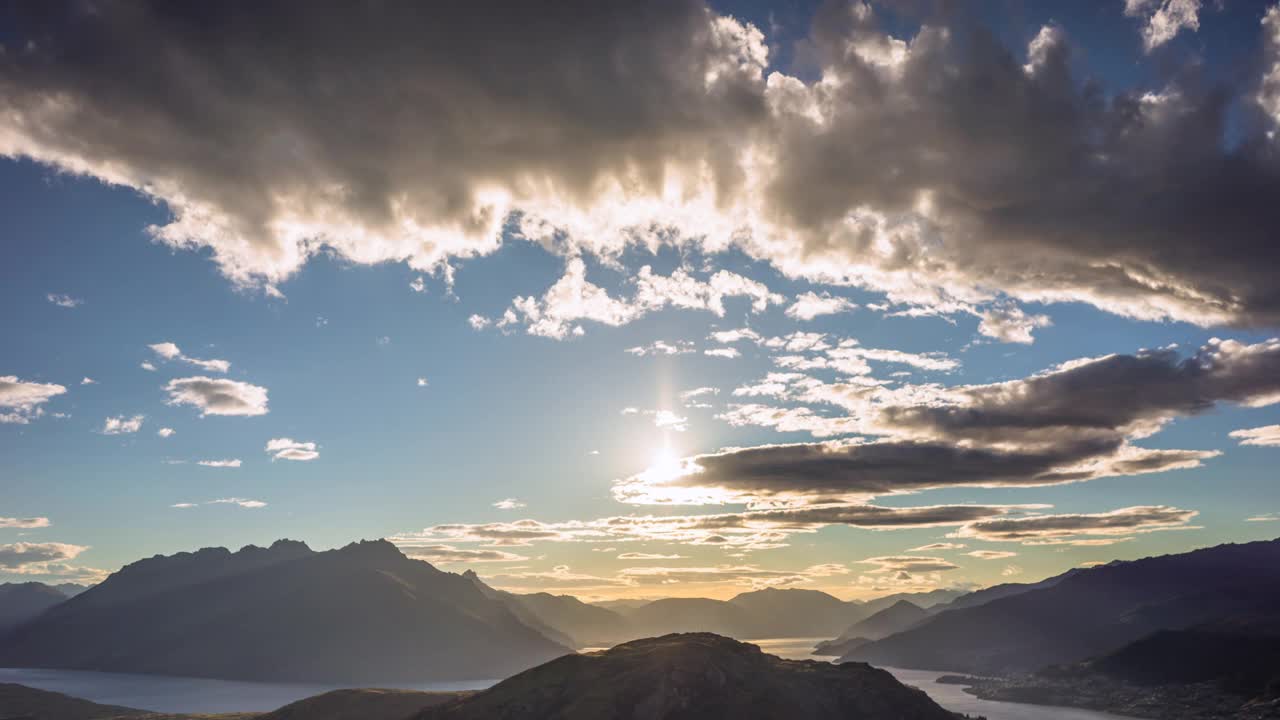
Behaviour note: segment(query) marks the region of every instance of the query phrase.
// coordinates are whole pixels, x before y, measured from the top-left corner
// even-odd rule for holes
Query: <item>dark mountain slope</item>
[[[906,600],[902,600],[897,603],[874,614],[850,626],[839,639],[843,640],[859,637],[876,640],[895,634],[918,624],[930,616],[929,612]]]
[[[846,659],[896,666],[993,674],[1032,672],[1049,665],[1074,663],[1109,652],[1161,629],[1179,629],[1228,617],[1265,613],[1280,599],[1280,540],[1210,548],[1093,568],[1062,579],[1056,585],[999,599],[974,607],[940,613],[915,627],[854,650]]]
[[[520,674],[470,698],[430,708],[417,715],[417,720],[696,720],[723,718],[738,720],[827,720],[833,718],[856,718],[860,720],[955,720],[953,715],[939,707],[922,692],[902,685],[887,672],[861,664],[834,665],[810,661],[787,661],[762,653],[758,647],[710,634],[698,633],[633,641],[600,653],[566,656]]]
[[[0,718],[9,718],[37,720],[97,720],[109,718],[138,717],[148,715],[147,711],[117,706],[97,704],[90,701],[54,692],[47,691],[16,684],[0,683]]]
[[[569,647],[578,648],[596,645],[609,645],[633,637],[628,621],[618,612],[583,602],[569,595],[554,595],[547,593],[519,594],[494,589],[483,582],[474,571],[468,570],[462,574],[472,582],[487,596],[501,600],[522,621],[553,640]]]
[[[34,618],[49,609],[67,600],[67,596],[57,588],[39,582],[9,583],[0,584],[0,636],[11,629]]]
[[[839,631],[853,622],[865,616],[859,603],[846,602],[821,591],[788,588],[784,589],[770,588],[736,595],[729,602],[747,611],[751,618],[751,638],[792,637],[815,637],[828,636]]]
[[[1074,568],[1066,572],[1035,583],[1007,583],[996,585],[967,593],[948,602],[940,603],[928,608],[932,614],[978,606],[991,601],[1020,594],[1034,590],[1051,587],[1066,579],[1084,570],[1080,568]]]
[[[752,618],[746,610],[739,606],[725,601],[703,598],[668,598],[655,601],[634,610],[627,614],[633,633],[642,638],[684,632],[704,632],[738,638],[753,637]]]
[[[520,622],[503,603],[486,597],[467,579],[405,557],[390,543],[375,540],[317,554],[299,543],[278,543],[267,549],[250,547],[233,554],[221,549],[139,561],[14,631],[0,647],[0,666],[50,667],[260,680],[379,683],[503,677],[569,651]]]

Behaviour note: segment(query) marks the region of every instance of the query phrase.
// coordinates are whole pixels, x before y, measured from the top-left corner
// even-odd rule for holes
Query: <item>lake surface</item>
[[[1130,717],[1089,710],[1017,703],[997,702],[979,699],[965,692],[963,686],[937,683],[935,679],[949,673],[933,671],[885,668],[903,683],[924,690],[933,700],[946,709],[975,716],[984,716],[990,720],[1134,720]]]
[[[0,668],[0,683],[16,683],[67,694],[96,702],[164,712],[202,713],[268,711],[306,697],[348,686],[315,684],[262,683],[83,671]],[[964,692],[962,686],[936,683],[944,672],[886,668],[905,684],[920,688],[946,709],[995,720],[1133,720],[1119,715],[1077,709],[982,700]],[[778,638],[749,640],[768,653],[791,659],[812,659],[831,661],[830,657],[815,657],[811,651],[816,643],[829,638]],[[384,687],[431,691],[472,690],[490,687],[497,680],[478,680],[471,682],[439,683],[412,685],[391,682]]]
[[[306,697],[351,686],[345,685],[246,682],[209,679],[63,670],[0,668],[0,683],[15,683],[66,694],[100,703],[171,713],[207,713],[269,711]],[[391,684],[386,687],[428,691],[445,691],[483,689],[495,684],[496,680],[489,679],[470,682],[434,683],[415,685]]]

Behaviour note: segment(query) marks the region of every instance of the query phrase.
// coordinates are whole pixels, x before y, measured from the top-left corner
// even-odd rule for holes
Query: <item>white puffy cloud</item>
[[[426,289],[425,281],[423,276],[419,275],[410,282],[410,288],[416,293],[424,293]]]
[[[166,360],[178,360],[198,367],[208,372],[227,373],[230,368],[230,361],[218,359],[211,359],[207,360],[190,357],[182,353],[179,347],[171,342],[161,342],[147,346],[160,357]]]
[[[672,355],[685,354],[697,352],[693,342],[687,341],[680,341],[668,342],[661,339],[647,345],[627,348],[624,352],[641,357],[652,355]]]
[[[167,438],[173,436],[177,432],[172,428],[166,427],[162,427],[157,431],[157,435],[163,438]]]
[[[204,376],[196,376],[170,380],[165,387],[169,397],[167,401],[169,405],[189,405],[200,409],[201,415],[252,416],[262,415],[268,413],[268,393],[266,388],[245,382],[226,379],[217,379]]]
[[[729,347],[721,347],[717,348],[712,348],[704,350],[704,355],[711,357],[717,357],[729,359],[734,359],[740,357],[741,353],[737,348]]]
[[[274,438],[269,440],[264,449],[275,460],[310,461],[319,457],[318,448],[316,442],[302,442],[287,438]]]
[[[87,376],[81,379],[80,385],[87,385],[98,384],[95,380]]]
[[[26,424],[44,414],[43,405],[52,398],[65,393],[67,388],[58,384],[21,381],[17,376],[0,376],[0,423]]]
[[[964,554],[971,557],[984,560],[988,560],[1005,559],[1017,556],[1018,553],[1009,551],[979,550],[975,550]]]
[[[50,527],[52,522],[46,517],[15,518],[13,517],[0,517],[0,528],[7,529],[34,529]]]
[[[105,435],[128,434],[136,433],[140,430],[145,418],[143,415],[135,415],[130,417],[122,416],[110,417],[106,418],[100,432]]]
[[[251,509],[260,509],[268,504],[258,500],[232,497],[209,500],[206,504],[225,504],[234,505],[242,508]]]
[[[1229,436],[1238,440],[1241,445],[1266,446],[1280,446],[1280,424],[1245,429],[1241,429],[1230,432]]]
[[[60,307],[71,309],[82,305],[84,301],[66,294],[48,293],[45,297],[49,302]]]
[[[493,503],[493,507],[504,510],[512,510],[526,507],[527,504],[515,498],[506,498]]]
[[[1022,309],[1015,306],[996,306],[982,312],[978,330],[981,335],[1006,343],[1030,344],[1034,342],[1033,329],[1052,326],[1052,320],[1046,315],[1027,315]]]
[[[785,298],[769,291],[763,284],[724,270],[717,271],[704,281],[698,278],[685,268],[678,268],[669,276],[656,275],[649,266],[643,266],[630,282],[635,286],[633,298],[613,297],[603,288],[587,280],[585,263],[581,257],[573,257],[566,261],[565,274],[540,297],[517,297],[497,325],[504,328],[524,324],[529,334],[559,339],[579,333],[581,320],[612,326],[624,325],[652,312],[669,307],[709,311],[720,317],[725,314],[725,298],[745,296],[754,312],[762,312],[772,303],[781,303]]]
[[[1125,15],[1144,19],[1145,23],[1142,32],[1145,51],[1149,52],[1172,39],[1184,28],[1192,31],[1199,30],[1199,13],[1201,0],[1125,0]]]
[[[828,293],[819,294],[812,292],[806,292],[796,297],[794,302],[786,311],[786,315],[794,319],[808,321],[820,316],[841,313],[859,307],[847,298],[832,296]]]
[[[196,463],[201,466],[216,468],[240,468],[243,462],[239,459],[223,459],[221,460],[200,460]]]

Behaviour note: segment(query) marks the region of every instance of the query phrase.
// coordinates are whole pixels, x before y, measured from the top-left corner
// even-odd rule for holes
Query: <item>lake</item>
[[[319,684],[262,683],[83,671],[0,668],[0,683],[16,683],[58,692],[98,702],[164,712],[193,713],[268,711],[306,697],[347,686]],[[964,692],[961,686],[936,683],[942,672],[886,668],[902,682],[922,689],[944,708],[994,720],[1133,720],[1118,715],[1078,709],[988,701],[979,699]],[[811,650],[816,643],[827,638],[777,638],[750,640],[767,652],[784,658],[831,660],[813,656]],[[385,686],[414,690],[437,691],[483,689],[498,681],[490,679],[465,682],[408,685],[393,683]]]

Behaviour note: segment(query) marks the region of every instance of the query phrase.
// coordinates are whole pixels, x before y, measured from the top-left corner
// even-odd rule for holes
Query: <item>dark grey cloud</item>
[[[28,566],[39,566],[51,563],[59,563],[74,559],[88,547],[56,542],[44,543],[19,542],[0,546],[0,567],[9,570],[20,570]]]
[[[1136,506],[1103,513],[1083,514],[1034,515],[1025,517],[992,519],[973,522],[961,527],[955,536],[991,541],[1022,542],[1026,544],[1108,544],[1119,541],[1118,536],[1172,529],[1183,529],[1199,513],[1195,511],[1165,506]],[[1076,538],[1095,536],[1094,540]]]
[[[1041,321],[1005,301],[1080,301],[1132,317],[1271,326],[1280,321],[1279,205],[1272,201],[1280,178],[1280,77],[1263,59],[1237,87],[1216,86],[1198,74],[1193,61],[1158,85],[1110,91],[1078,74],[1067,33],[1048,26],[1025,47],[1004,47],[959,5],[899,39],[862,3],[831,3],[820,11],[803,49],[818,81],[766,73],[768,37],[695,1],[427,4],[356,2],[324,6],[279,0],[249,4],[103,1],[9,4],[15,41],[0,56],[0,155],[21,156],[139,190],[166,203],[174,216],[153,233],[174,247],[210,250],[225,274],[242,284],[278,283],[325,247],[354,262],[404,261],[421,270],[444,270],[443,263],[494,251],[505,220],[514,220],[521,234],[565,253],[581,250],[613,257],[630,244],[681,243],[715,251],[735,246],[791,275],[885,291],[893,302],[982,316],[991,336],[1026,342]],[[1279,12],[1259,27],[1262,57],[1277,54]]]
[[[1072,361],[1041,374],[998,384],[945,388],[933,385],[887,389],[874,384],[857,389],[853,396],[830,394],[833,387],[799,376],[779,383],[774,395],[843,404],[853,414],[833,420],[850,431],[882,435],[884,439],[869,442],[837,441],[738,448],[689,458],[674,470],[645,472],[616,482],[614,495],[623,502],[689,504],[726,501],[757,502],[790,498],[856,499],[949,486],[1036,486],[1195,467],[1218,451],[1143,448],[1133,443],[1158,431],[1168,420],[1205,412],[1225,402],[1257,407],[1280,402],[1280,338],[1252,344],[1217,339],[1184,358],[1173,348]]]

